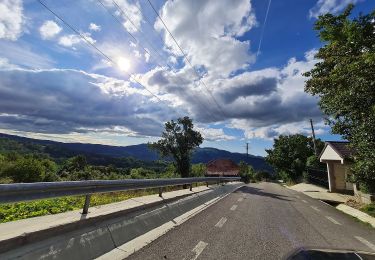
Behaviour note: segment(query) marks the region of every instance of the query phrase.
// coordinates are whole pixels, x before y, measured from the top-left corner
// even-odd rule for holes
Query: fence
[[[162,196],[163,187],[182,185],[190,185],[190,190],[192,190],[193,183],[220,183],[228,181],[236,181],[240,180],[240,177],[208,177],[200,178],[185,178],[163,179],[143,179],[121,180],[100,180],[78,181],[50,182],[28,183],[0,184],[0,203],[6,203],[33,200],[67,196],[86,195],[85,203],[83,209],[83,214],[87,214],[91,195],[97,193],[103,193],[119,191],[138,190],[152,188],[159,188],[159,196]]]

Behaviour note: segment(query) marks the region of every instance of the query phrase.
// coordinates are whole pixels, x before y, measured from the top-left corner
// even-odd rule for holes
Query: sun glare
[[[127,59],[123,57],[120,57],[119,59],[118,57],[117,64],[120,70],[124,71],[128,71],[130,67],[130,61]]]

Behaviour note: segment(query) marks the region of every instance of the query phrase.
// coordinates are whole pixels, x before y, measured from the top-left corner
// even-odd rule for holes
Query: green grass
[[[373,203],[366,205],[360,208],[360,210],[368,214],[373,217],[375,217],[375,204]]]
[[[80,209],[83,207],[85,196],[73,196],[71,197],[65,197],[41,200],[6,204],[0,204],[0,223],[2,223],[39,216],[55,214],[73,210]],[[158,189],[146,189],[144,190],[121,192],[117,192],[101,194],[96,194],[91,197],[90,207],[112,203],[118,202],[132,198],[154,194],[158,194]],[[181,189],[181,187],[169,187],[164,189],[164,191],[171,191]]]

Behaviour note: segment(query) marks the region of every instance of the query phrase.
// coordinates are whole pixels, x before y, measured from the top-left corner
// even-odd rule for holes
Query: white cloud
[[[236,138],[233,136],[231,136],[224,133],[223,129],[212,128],[202,127],[195,127],[202,135],[204,137],[205,141],[224,141],[233,140]]]
[[[10,63],[8,59],[6,58],[1,58],[0,56],[0,69],[6,70],[9,69],[15,69],[19,67],[15,65]]]
[[[133,33],[137,32],[141,27],[142,19],[141,7],[140,6],[138,2],[134,3],[134,4],[127,0],[116,0],[115,2],[111,0],[105,0],[104,3],[106,6],[110,7],[114,10],[116,15],[122,18],[123,22],[122,23],[124,27],[128,32]],[[118,4],[119,8],[117,6]]]
[[[8,60],[13,64],[23,67],[39,69],[42,68],[50,68],[53,66],[54,62],[50,57],[45,54],[36,53],[33,49],[30,48],[29,44],[25,43],[20,38],[17,43],[6,41],[0,41],[0,57],[6,58]]]
[[[315,49],[306,53],[304,60],[298,60],[293,58],[282,68],[272,68],[242,73],[229,78],[207,81],[207,85],[212,86],[212,94],[221,106],[224,107],[225,113],[221,113],[215,104],[202,86],[194,84],[197,78],[192,69],[185,67],[179,70],[171,71],[158,67],[142,75],[136,76],[142,83],[161,98],[186,109],[191,116],[201,123],[211,123],[223,121],[229,121],[229,127],[240,129],[247,133],[247,137],[261,137],[266,138],[271,137],[275,134],[283,132],[283,125],[305,123],[310,118],[320,121],[322,115],[317,105],[317,99],[304,92],[304,83],[306,79],[302,73],[311,69],[317,61],[314,57]]]
[[[0,70],[0,128],[39,133],[56,134],[82,133],[95,132],[117,133],[122,135],[141,136],[159,136],[163,126],[163,122],[176,115],[164,104],[150,100],[149,94],[135,86],[131,82],[95,74],[90,74],[82,71],[62,69],[38,70],[14,69]],[[17,91],[14,91],[14,86],[17,86]]]
[[[144,55],[145,57],[145,61],[148,63],[150,59],[150,54],[147,52],[146,51]]]
[[[23,6],[22,0],[2,0],[0,3],[0,39],[5,39],[14,41],[18,39],[22,33],[22,28],[24,23]]]
[[[310,9],[309,13],[310,17],[312,17],[316,18],[320,15],[322,15],[328,13],[332,13],[334,14],[339,12],[346,8],[348,4],[353,3],[351,4],[355,4],[363,0],[318,0],[315,6],[314,7]]]
[[[69,35],[65,35],[59,38],[58,43],[59,44],[65,47],[72,47],[74,50],[75,48],[74,46],[80,43],[84,43],[86,41],[79,36],[75,34],[71,34]],[[97,41],[91,37],[91,34],[86,32],[87,33],[81,33],[85,39],[89,42],[93,44]]]
[[[250,42],[246,41],[239,41],[234,37],[242,35],[256,25],[255,15],[249,0],[222,1],[205,1],[183,0],[177,0],[175,1],[166,1],[159,13],[176,39],[193,64],[208,71],[208,76],[216,77],[226,77],[232,72],[247,66],[255,61],[255,56],[249,53]],[[167,47],[177,56],[183,55],[158,19],[155,25],[156,30],[163,31]]]
[[[41,27],[39,29],[42,39],[51,39],[61,32],[62,28],[55,22],[51,20],[47,20],[49,21],[45,21]]]
[[[94,23],[90,23],[89,28],[89,30],[94,31],[101,31],[101,26]]]

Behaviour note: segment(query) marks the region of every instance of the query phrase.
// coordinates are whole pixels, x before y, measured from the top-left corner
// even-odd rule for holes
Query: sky
[[[273,139],[281,134],[311,134],[309,119],[313,120],[317,137],[323,140],[340,140],[340,136],[332,135],[329,127],[324,124],[324,116],[318,106],[318,98],[304,93],[304,83],[307,79],[301,74],[313,68],[318,61],[313,55],[322,45],[313,27],[318,16],[328,12],[336,14],[344,10],[348,3],[355,3],[353,15],[370,12],[375,9],[375,0],[224,0],[218,1],[176,0],[172,1],[148,0],[73,0],[57,1],[47,0],[0,0],[0,132],[56,141],[94,143],[124,146],[156,141],[161,134],[165,122],[179,117],[190,116],[205,139],[203,146],[244,153],[247,141],[251,155],[266,155],[265,149],[272,147]]]

